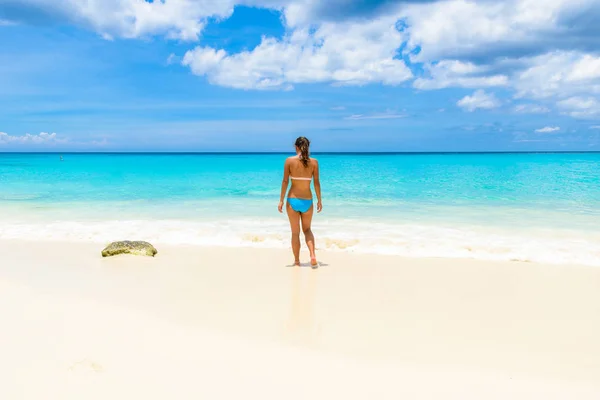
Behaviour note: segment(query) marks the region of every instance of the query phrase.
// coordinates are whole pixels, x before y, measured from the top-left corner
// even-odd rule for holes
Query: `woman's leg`
[[[286,209],[290,223],[291,231],[291,242],[294,258],[295,265],[300,265],[300,246],[301,248],[300,239],[300,214],[292,209],[288,202]]]
[[[301,215],[302,228],[305,238],[306,243],[310,253],[311,265],[315,266],[317,264],[315,250],[315,240],[311,228],[312,219],[314,210],[312,205],[309,210]]]

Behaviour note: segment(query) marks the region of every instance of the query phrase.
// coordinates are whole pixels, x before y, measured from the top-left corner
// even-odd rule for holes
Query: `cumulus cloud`
[[[571,82],[584,81],[594,80],[600,78],[600,57],[597,57],[587,54],[579,58],[575,63],[570,71],[567,76],[567,80]]]
[[[332,3],[313,0],[265,1],[253,0],[253,4],[283,9],[287,33],[283,39],[265,38],[254,50],[233,54],[217,49],[200,47],[186,54],[183,61],[198,75],[205,76],[214,84],[245,89],[291,89],[295,83],[326,82],[349,85],[359,85],[371,83],[396,84],[413,79],[411,70],[400,60],[399,52],[413,61],[422,63],[422,73],[412,82],[415,89],[430,90],[452,87],[478,88],[501,87],[514,90],[515,96],[520,98],[564,100],[569,97],[585,95],[596,98],[600,93],[600,57],[590,52],[591,31],[598,28],[580,18],[586,15],[600,15],[600,4],[595,0],[554,0],[542,3],[532,0],[510,0],[506,2],[452,0],[436,2],[428,1],[384,1],[336,0]],[[549,111],[548,107],[517,106],[516,113],[544,113]],[[484,107],[496,106],[497,100],[483,102]],[[342,3],[344,9],[337,16],[333,11]],[[468,109],[468,97],[462,103]],[[336,54],[339,41],[341,56]],[[572,21],[580,21],[576,27]]]
[[[421,50],[414,58],[421,61],[448,59],[468,60],[478,62],[507,57],[517,58],[537,55],[555,50],[574,50],[589,51],[597,47],[592,40],[599,29],[592,16],[600,16],[600,6],[597,0],[550,0],[546,1],[530,0],[484,1],[450,0],[430,5],[417,5],[409,7],[405,12],[410,29],[409,48],[420,46]]]
[[[434,64],[430,63],[426,64],[424,68],[427,76],[416,79],[414,83],[414,88],[430,90],[451,87],[458,87],[475,88],[482,87],[503,86],[508,84],[508,78],[506,75],[490,73],[488,68],[484,66],[478,66],[470,62],[463,62],[455,60],[444,60]]]
[[[515,75],[513,84],[519,97],[544,98],[585,93],[600,93],[600,72],[594,70],[593,66],[600,63],[600,58],[575,52],[553,52],[525,60],[529,65]]]
[[[56,143],[60,141],[60,140],[55,133],[51,133],[43,132],[37,135],[33,135],[28,133],[24,135],[10,135],[4,132],[0,132],[0,144],[9,144],[13,143],[18,144],[33,144]]]
[[[186,53],[182,61],[183,65],[189,66],[194,74],[207,77],[209,82],[223,86],[244,89],[291,89],[293,84],[321,82],[342,85],[362,85],[370,83],[380,83],[388,85],[397,85],[412,78],[412,73],[402,60],[397,59],[397,45],[402,42],[402,33],[397,29],[394,19],[384,18],[365,23],[347,24],[343,26],[332,24],[324,24],[315,30],[307,28],[294,30],[281,40],[265,37],[255,49],[233,54],[208,47],[198,47]]]
[[[600,0],[594,0],[394,0],[160,0],[0,0],[0,23],[46,23],[56,21],[88,27],[106,38],[134,38],[157,35],[180,40],[199,40],[206,22],[230,17],[237,4],[280,10],[285,31],[283,38],[264,37],[256,48],[234,54],[224,49],[199,46],[181,56],[173,54],[166,63],[180,62],[189,67],[194,74],[205,77],[212,84],[241,89],[292,89],[294,85],[305,83],[330,83],[340,85],[359,85],[372,84],[396,85],[409,81],[420,91],[456,87],[482,89],[502,87],[523,100],[554,104],[566,114],[578,118],[595,118],[599,116],[596,105],[600,100],[600,50],[597,39],[600,35]],[[543,113],[548,108],[516,107],[515,112]]]
[[[170,0],[150,2],[143,0],[4,0],[0,4],[0,19],[23,23],[46,24],[54,21],[74,23],[88,27],[107,38],[117,37],[134,38],[149,35],[164,35],[168,37],[186,40],[197,40],[208,17],[225,18],[232,14],[235,2],[231,0]]]
[[[445,87],[465,87],[482,88],[494,86],[503,86],[514,90],[516,98],[546,99],[558,102],[574,96],[591,97],[597,101],[600,95],[600,64],[599,49],[595,40],[600,33],[600,26],[592,21],[600,19],[600,3],[596,0],[553,0],[541,2],[534,0],[510,0],[502,2],[450,0],[432,5],[414,5],[406,8],[407,34],[409,38],[405,52],[410,55],[412,62],[424,62],[424,76],[414,81],[414,87],[421,89],[437,89]],[[573,110],[569,115],[579,117],[595,115],[591,110]],[[543,112],[539,109],[521,109],[517,112]]]
[[[283,11],[289,26],[307,25],[329,21],[342,22],[351,19],[371,19],[386,13],[394,13],[399,7],[409,4],[434,3],[439,0],[237,0],[60,0],[3,0],[0,4],[0,20],[39,24],[45,24],[55,22],[77,22],[108,36],[133,37],[148,34],[169,34],[175,37],[187,39],[197,38],[207,18],[226,18],[231,15],[235,6],[240,5],[269,8]]]
[[[421,89],[437,89],[445,87],[479,87],[502,86],[514,90],[514,97],[524,99],[544,99],[560,101],[570,97],[579,96],[585,96],[597,99],[600,94],[600,57],[573,51],[565,52],[557,51],[533,57],[521,58],[517,60],[504,60],[495,64],[485,65],[477,65],[470,62],[456,61],[441,61],[425,68],[426,78],[420,78],[414,81],[414,87]],[[521,113],[543,113],[551,111],[546,107],[527,105],[518,105],[514,110]]]
[[[552,127],[548,126],[543,128],[537,129],[534,131],[537,133],[551,133],[555,132],[560,131],[560,127],[554,126],[556,127]]]
[[[463,98],[457,102],[457,105],[467,111],[472,112],[478,109],[491,109],[499,107],[501,105],[500,101],[496,98],[494,94],[488,94],[483,90],[476,90],[472,95],[468,95]]]
[[[366,20],[376,18],[385,14],[389,15],[392,14],[397,15],[403,6],[414,4],[420,4],[435,3],[440,0],[329,0],[325,1],[319,0],[262,1],[258,0],[253,0],[254,4],[261,4],[266,7],[271,3],[276,3],[282,7],[285,11],[285,16],[290,26],[294,26],[310,24],[317,22],[345,22],[355,20]]]
[[[600,101],[593,97],[579,97],[575,96],[558,102],[557,105],[566,114],[576,118],[589,118],[600,117]]]

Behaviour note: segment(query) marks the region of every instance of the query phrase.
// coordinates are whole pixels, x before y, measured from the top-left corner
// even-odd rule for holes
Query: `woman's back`
[[[290,176],[294,177],[305,178],[312,178],[314,174],[315,164],[316,160],[314,158],[310,158],[307,162],[307,165],[305,166],[303,161],[297,156],[289,157]]]
[[[312,178],[313,178],[316,166],[316,160],[312,158],[309,159],[306,166],[305,166],[303,161],[297,156],[288,158],[289,174],[291,182],[291,187],[289,193],[290,197],[307,198],[312,198],[311,185]]]

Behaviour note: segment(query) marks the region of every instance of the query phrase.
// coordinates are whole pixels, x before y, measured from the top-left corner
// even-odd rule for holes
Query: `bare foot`
[[[311,258],[311,267],[313,268],[317,268],[319,265],[316,259],[317,258]]]
[[[301,266],[301,264],[299,260],[296,261],[295,260],[293,265],[296,266]]]

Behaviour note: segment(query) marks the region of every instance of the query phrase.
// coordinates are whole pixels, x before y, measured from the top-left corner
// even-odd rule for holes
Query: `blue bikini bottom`
[[[311,208],[313,204],[313,200],[311,199],[310,199],[288,198],[287,200],[293,210],[300,213],[305,213]]]

